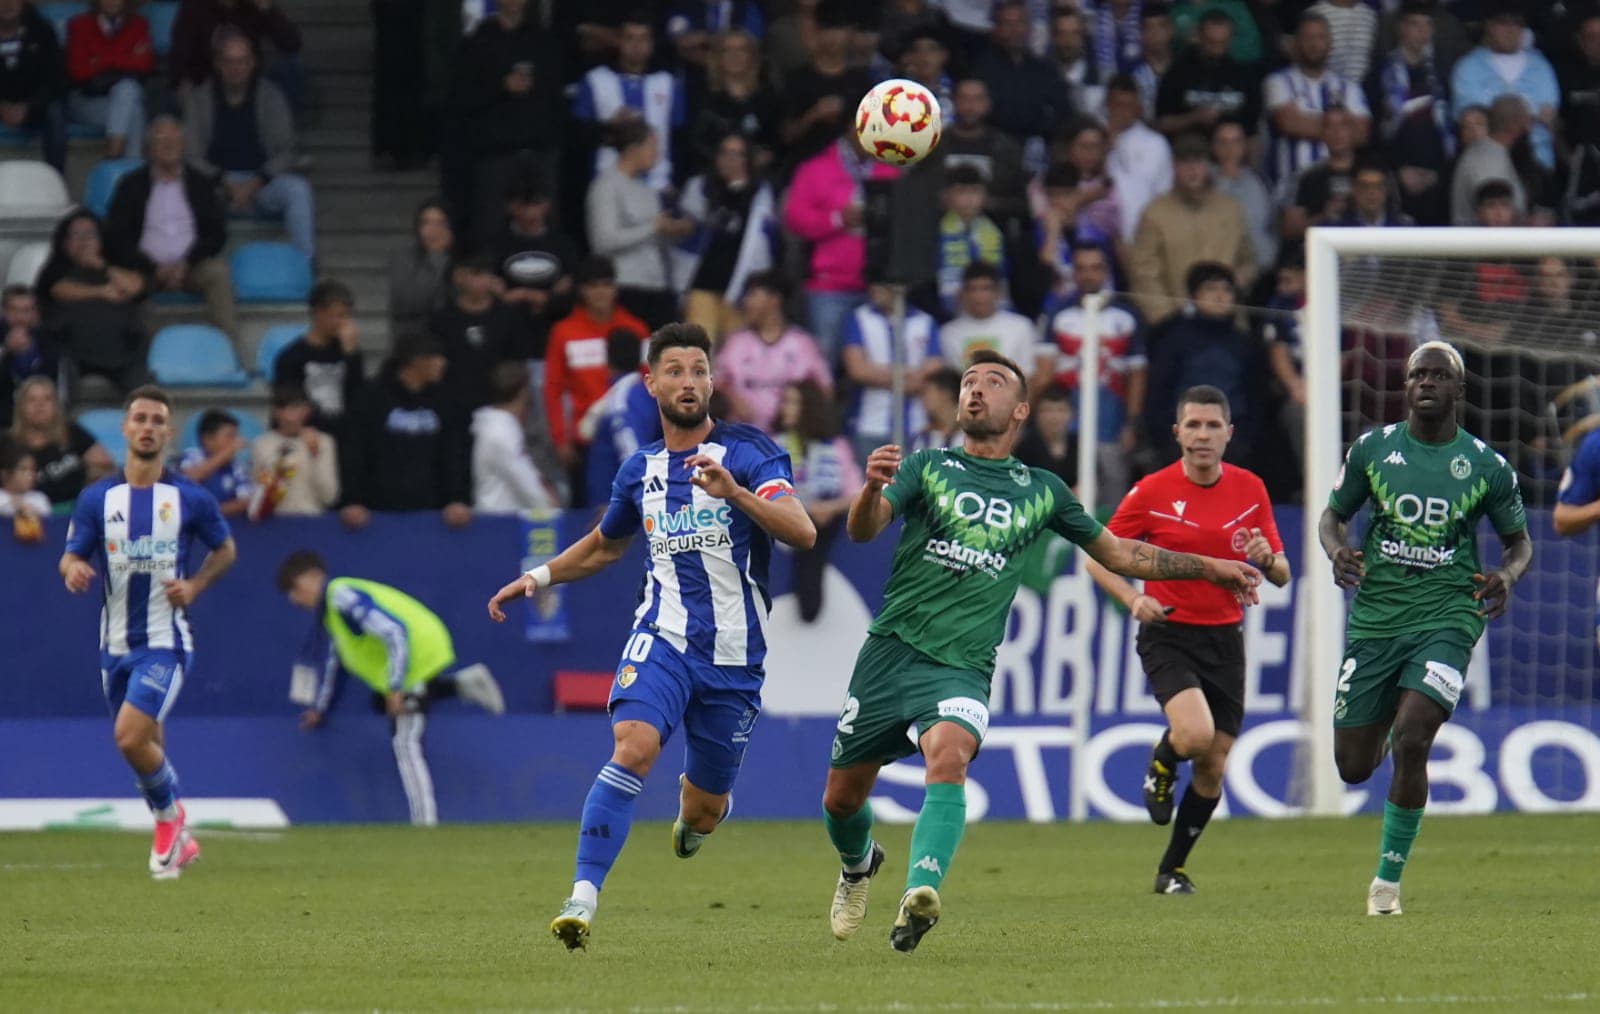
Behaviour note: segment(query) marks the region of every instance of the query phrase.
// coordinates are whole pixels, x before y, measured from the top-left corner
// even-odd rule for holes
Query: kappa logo
[[[913,866],[913,868],[925,870],[941,877],[945,874],[937,858],[930,855],[923,855]]]
[[[1398,449],[1390,453],[1384,460],[1384,464],[1403,466],[1407,465],[1407,461],[1403,455]]]
[[[1172,506],[1176,515],[1181,519],[1187,506],[1187,502],[1183,500],[1172,501]]]
[[[942,461],[942,466],[956,469],[964,472],[967,470],[963,463],[949,457],[945,457]]]
[[[1386,861],[1394,863],[1398,865],[1403,865],[1408,861],[1406,857],[1393,850],[1388,850],[1383,853],[1381,858]]]
[[[652,476],[644,484],[643,491],[645,495],[661,493],[665,491],[665,484],[659,476]]]

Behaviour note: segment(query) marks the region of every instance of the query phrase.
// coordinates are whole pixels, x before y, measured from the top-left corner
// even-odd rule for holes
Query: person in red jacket
[[[571,313],[552,327],[546,351],[543,388],[545,410],[552,442],[564,466],[576,476],[572,489],[583,490],[582,465],[584,447],[578,442],[577,425],[589,408],[607,392],[612,376],[608,365],[607,344],[609,332],[619,328],[635,332],[643,344],[649,333],[643,322],[618,305],[615,269],[611,259],[593,255],[580,263],[574,273],[578,302]]]
[[[154,69],[154,55],[148,24],[143,17],[128,10],[128,0],[91,0],[89,10],[70,19],[67,24],[66,59],[69,83],[68,112],[71,122],[104,128],[106,135],[106,157],[139,159],[145,125],[144,80]]]

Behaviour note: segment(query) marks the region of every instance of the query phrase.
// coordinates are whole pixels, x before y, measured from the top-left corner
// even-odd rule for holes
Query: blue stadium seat
[[[239,434],[249,443],[266,430],[263,425],[252,413],[229,408],[225,409],[239,421]],[[186,449],[199,446],[199,425],[202,412],[197,411],[190,414],[180,434],[178,445],[174,449],[179,455]]]
[[[160,383],[178,386],[244,386],[248,384],[248,374],[239,366],[232,347],[227,338],[221,331],[209,325],[187,324],[166,326],[156,334],[149,351],[148,367]]]
[[[85,184],[83,205],[100,219],[105,217],[117,183],[122,176],[144,164],[139,159],[103,159],[91,169]]]
[[[125,463],[126,455],[126,442],[121,431],[123,413],[120,409],[110,408],[103,408],[83,411],[78,414],[75,421],[91,434],[99,444],[103,446],[119,466]]]
[[[159,57],[166,57],[170,52],[173,35],[173,28],[180,4],[175,0],[157,0],[145,4],[140,8],[140,12],[148,22],[153,51]]]
[[[312,283],[311,263],[305,255],[287,243],[271,242],[251,242],[240,247],[230,256],[230,267],[236,301],[242,302],[303,302],[308,296]]]
[[[55,31],[59,45],[65,50],[67,36],[67,23],[75,16],[86,11],[89,5],[85,2],[52,2],[35,5],[36,9],[52,26]]]
[[[257,347],[254,370],[256,374],[270,382],[277,357],[285,348],[305,333],[306,326],[298,324],[281,324],[270,327],[262,337]]]

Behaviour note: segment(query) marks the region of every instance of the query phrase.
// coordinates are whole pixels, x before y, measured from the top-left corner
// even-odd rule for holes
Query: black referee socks
[[[1219,802],[1220,797],[1208,798],[1199,794],[1191,784],[1186,789],[1179,803],[1168,847],[1159,865],[1158,872],[1170,872],[1184,866],[1191,851]]]
[[[1153,749],[1153,757],[1164,765],[1169,772],[1176,772],[1184,760],[1173,748],[1169,739],[1169,731],[1163,731],[1161,738]]]

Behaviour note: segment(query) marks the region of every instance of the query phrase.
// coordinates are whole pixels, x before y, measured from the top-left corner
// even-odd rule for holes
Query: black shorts
[[[1244,712],[1244,644],[1241,625],[1204,626],[1169,622],[1141,625],[1137,637],[1137,649],[1152,692],[1163,706],[1181,691],[1191,688],[1200,688],[1211,710],[1215,730],[1237,737],[1240,731]]]

